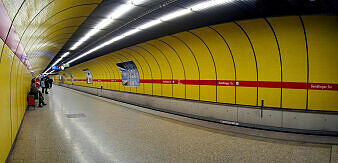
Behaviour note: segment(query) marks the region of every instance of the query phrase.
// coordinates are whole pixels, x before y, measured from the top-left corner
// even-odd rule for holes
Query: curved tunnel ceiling
[[[15,55],[20,52],[25,53],[33,71],[37,74],[42,72],[48,68],[66,52],[71,53],[59,63],[66,63],[85,52],[120,34],[133,29],[146,22],[158,19],[162,15],[177,11],[199,3],[206,2],[205,0],[133,0],[134,8],[118,17],[114,18],[113,22],[86,40],[74,50],[70,50],[89,30],[94,28],[97,23],[106,18],[113,9],[131,2],[129,0],[51,0],[2,0],[3,5],[11,22],[9,33],[15,33],[17,38],[11,49]],[[130,37],[126,38],[108,46],[103,47],[87,56],[74,61],[72,64],[77,64],[88,60],[132,45],[163,36],[204,26],[222,23],[237,20],[288,15],[321,14],[337,15],[337,1],[331,0],[223,0],[224,4],[207,10],[195,11],[173,20],[163,22],[155,26],[137,33]]]
[[[204,2],[203,0],[154,0],[150,1],[144,0],[133,8],[133,10],[119,17],[110,24],[86,40],[75,49],[71,49],[77,42],[101,21],[106,18],[113,9],[130,2],[126,0],[113,1],[107,0],[103,0],[100,4],[81,25],[68,41],[64,45],[58,53],[57,57],[55,57],[45,69],[46,70],[62,56],[66,52],[70,52],[70,55],[62,59],[58,65],[71,61],[72,65],[78,64],[91,59],[132,45],[163,36],[204,26],[217,24],[237,20],[292,15],[326,14],[327,15],[337,15],[337,2],[332,0],[319,1],[313,0],[224,0],[223,4],[218,6],[213,7],[207,10],[196,11],[175,19],[163,22],[155,26],[132,35],[131,37],[125,38],[114,43],[99,49],[86,56],[73,61],[76,57],[96,47],[110,39],[128,31],[132,30],[147,22],[157,19],[163,15],[186,8],[190,6]]]
[[[16,35],[18,41],[15,46],[10,49],[15,53],[15,54],[22,50],[31,65],[31,72],[40,73],[56,55],[77,29],[86,19],[96,7],[100,4],[101,0],[83,0],[79,1],[71,0],[43,0],[45,1],[37,0],[2,0],[2,4],[7,11],[7,14],[11,22],[10,31]],[[8,38],[11,37],[9,33]]]

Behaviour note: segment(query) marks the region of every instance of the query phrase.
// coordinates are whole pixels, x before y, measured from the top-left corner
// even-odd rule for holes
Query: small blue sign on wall
[[[52,70],[59,70],[59,67],[57,66],[52,66]]]

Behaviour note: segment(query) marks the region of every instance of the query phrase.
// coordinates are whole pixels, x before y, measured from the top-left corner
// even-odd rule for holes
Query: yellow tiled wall
[[[26,97],[30,87],[30,83],[32,76],[30,72],[15,55],[21,56],[27,56],[35,74],[39,74],[50,62],[63,46],[66,42],[82,23],[99,4],[102,0],[0,0],[1,13],[0,18],[1,27],[0,34],[1,38],[0,47],[1,51],[0,66],[0,85],[1,89],[0,98],[0,162],[4,162],[8,155],[24,114],[27,102]],[[4,46],[4,42],[7,38],[16,38],[11,41],[7,41]],[[8,31],[11,27],[11,32]]]
[[[338,100],[337,84],[338,80],[337,33],[337,16],[287,16],[279,17],[254,19],[238,21],[200,28],[163,37],[110,53],[67,69],[62,74],[72,73],[75,79],[87,79],[82,69],[90,69],[94,79],[121,79],[121,74],[116,63],[132,60],[138,68],[140,79],[161,80],[179,80],[186,81],[186,84],[170,84],[141,82],[140,87],[130,87],[122,86],[121,82],[106,82],[97,80],[92,84],[88,84],[84,81],[74,81],[73,84],[78,85],[122,91],[159,96],[224,103],[257,106],[261,106],[261,100],[264,100],[264,106],[275,108],[300,109],[331,111],[338,111]],[[214,82],[224,81],[239,82],[230,86],[214,84],[203,84],[203,82]],[[322,85],[329,86],[330,89],[315,89],[315,85]],[[192,80],[200,84],[187,83]]]

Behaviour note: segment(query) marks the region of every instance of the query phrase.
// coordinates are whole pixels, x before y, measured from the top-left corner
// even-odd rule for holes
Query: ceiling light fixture
[[[180,17],[184,15],[186,15],[192,12],[191,9],[182,9],[174,12],[161,17],[160,20],[163,21],[168,21],[174,19],[178,17]]]
[[[142,30],[139,29],[137,28],[134,29],[130,30],[124,33],[124,34],[122,35],[126,37],[132,35]]]
[[[64,53],[61,57],[62,58],[60,58],[55,62],[54,62],[52,66],[47,69],[47,70],[42,73],[45,73],[47,72],[52,69],[50,68],[52,67],[59,63],[62,59],[70,54],[70,52],[68,52]]]
[[[47,72],[52,68],[50,66],[48,69],[43,72],[43,74]]]
[[[98,33],[99,31],[103,29],[109,25],[115,20],[119,18],[136,7],[136,5],[139,5],[143,3],[148,0],[130,0],[126,3],[121,5],[116,8],[114,8],[112,12],[108,15],[106,19],[101,20],[97,25],[86,34],[70,48],[70,50],[74,50],[76,49],[86,41],[94,35]]]
[[[113,43],[126,37],[136,33],[154,26],[166,21],[168,21],[191,13],[194,11],[199,11],[226,4],[233,2],[235,0],[208,0],[210,1],[206,1],[196,4],[185,9],[181,9],[165,15],[157,19],[148,22],[139,26],[134,29],[130,30],[107,41],[86,52],[67,62],[67,64],[69,64],[93,52],[97,50]]]
[[[151,27],[161,23],[162,21],[160,19],[156,19],[156,20],[149,21],[149,22],[142,25],[138,27],[138,28],[143,30]]]
[[[60,58],[55,62],[54,63],[51,67],[52,67],[59,63],[62,59],[63,58]]]
[[[69,55],[70,53],[71,52],[67,52],[65,53],[60,57],[63,58]]]
[[[207,1],[200,3],[199,3],[195,5],[190,7],[191,10],[195,11],[199,11],[210,8],[217,6],[223,5],[234,2],[234,0],[210,0],[212,1]]]

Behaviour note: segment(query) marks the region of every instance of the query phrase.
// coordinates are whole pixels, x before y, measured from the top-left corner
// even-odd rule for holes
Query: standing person
[[[37,88],[41,86],[41,84],[39,83],[41,83],[39,78],[37,77],[35,80],[35,84]]]
[[[41,78],[40,84],[42,88],[42,93],[46,93],[45,92],[46,87],[44,86],[46,86],[45,83],[45,78]]]
[[[32,79],[31,84],[32,82],[31,88],[29,94],[34,95],[35,100],[36,99],[38,98],[39,102],[39,107],[43,107],[42,106],[47,104],[44,103],[44,99],[42,94],[38,89],[38,85],[35,81],[35,79]]]
[[[53,80],[54,79],[50,79],[48,80],[49,84],[49,88],[52,88]]]
[[[44,78],[44,82],[45,80],[44,84],[45,82],[45,93],[48,94],[49,82],[49,77],[48,76]]]

